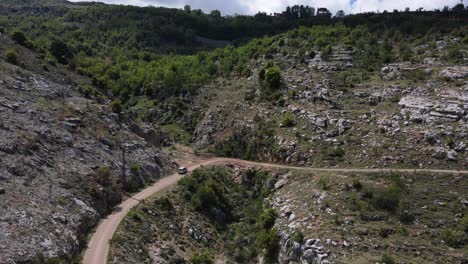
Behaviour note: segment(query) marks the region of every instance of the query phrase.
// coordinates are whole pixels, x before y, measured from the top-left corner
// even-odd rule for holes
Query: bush
[[[400,221],[405,224],[411,224],[415,220],[415,216],[407,210],[405,210],[400,213],[399,218]]]
[[[193,264],[212,264],[214,263],[211,257],[207,252],[203,252],[203,253],[194,255],[190,258],[189,262]]]
[[[335,146],[331,148],[328,151],[327,155],[332,158],[337,158],[342,157],[346,154],[345,153],[344,149],[339,146]]]
[[[356,191],[360,191],[362,188],[363,187],[361,183],[358,179],[353,179],[353,181],[352,185],[353,189],[358,190]]]
[[[266,72],[265,68],[264,68],[260,69],[260,70],[258,74],[259,80],[263,81],[265,80]]]
[[[257,221],[261,228],[266,229],[264,230],[269,229],[273,227],[277,216],[277,214],[275,210],[270,208],[266,210],[259,216],[258,221]]]
[[[127,217],[136,221],[141,222],[145,219],[144,218],[138,210],[134,209],[133,209],[128,213]]]
[[[11,35],[11,39],[19,44],[24,46],[28,40],[24,33],[20,31],[14,31]]]
[[[276,67],[272,67],[267,70],[265,74],[265,80],[267,88],[268,88],[271,90],[275,90],[281,87],[281,73],[280,69]]]
[[[382,257],[381,262],[387,264],[394,264],[396,263],[394,259],[392,259],[394,258],[386,254],[385,253]]]
[[[457,231],[453,231],[449,229],[446,229],[442,231],[441,235],[441,239],[448,245],[452,247],[462,247],[465,243],[466,241],[465,234],[462,232]]]
[[[468,233],[468,213],[467,216],[466,214],[462,220],[460,226],[461,224],[462,230],[466,233]]]
[[[460,46],[456,45],[454,45],[450,47],[447,52],[447,60],[452,62],[456,62],[460,61],[463,57]]]
[[[304,240],[304,236],[302,232],[301,231],[297,231],[293,233],[292,238],[293,241],[298,243],[301,244],[302,244]]]
[[[269,230],[263,230],[259,232],[256,242],[257,240],[257,247],[259,252],[265,251],[265,263],[270,263],[274,262],[274,259],[277,252],[278,251],[279,237],[276,229],[273,229]]]
[[[111,172],[109,168],[107,167],[101,167],[96,170],[96,180],[100,185],[105,186],[109,185],[113,180],[113,177]]]
[[[113,113],[117,113],[120,114],[122,112],[123,108],[121,101],[119,99],[115,99],[110,105],[111,110]]]
[[[375,192],[374,193],[373,202],[375,207],[382,210],[386,210],[390,212],[394,212],[398,209],[400,201],[400,192],[401,190],[395,186],[394,186],[389,187],[389,188]]]
[[[58,62],[63,64],[67,64],[69,59],[73,58],[73,54],[68,46],[63,42],[59,40],[56,39],[51,42],[49,49],[50,53],[56,58]]]
[[[18,57],[16,51],[13,49],[11,49],[6,51],[6,61],[12,64],[18,64]]]
[[[289,113],[285,115],[282,121],[282,125],[286,127],[290,127],[294,126],[295,123],[294,118],[294,117],[290,114]]]

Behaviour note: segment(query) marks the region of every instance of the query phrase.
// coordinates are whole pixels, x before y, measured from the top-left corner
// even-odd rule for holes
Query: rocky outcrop
[[[426,97],[405,96],[399,102],[399,104],[402,108],[401,113],[411,121],[428,123],[438,121],[450,121],[454,122],[466,119],[468,106],[461,101],[456,100],[434,99]]]
[[[460,80],[468,78],[468,66],[456,66],[452,67],[449,67],[444,70],[442,70],[440,74],[441,76],[442,77],[452,81],[456,80]]]
[[[141,167],[141,172],[146,177],[156,179],[171,171],[171,159],[143,138],[131,132],[128,126],[117,115],[109,114],[107,106],[103,106],[81,96],[72,78],[65,72],[57,73],[57,69],[50,67],[50,74],[45,75],[7,65],[4,79],[0,83],[0,190],[2,208],[0,218],[0,263],[31,263],[40,255],[46,259],[77,254],[83,245],[84,237],[105,214],[122,199],[122,192],[119,185],[125,182],[123,176],[130,175],[130,167],[135,166]]]
[[[324,248],[322,240],[317,238],[313,239],[308,239],[301,242],[293,241],[290,235],[284,233],[280,233],[280,244],[279,263],[284,264],[298,263],[309,264],[330,264],[335,263],[329,259],[332,253]]]

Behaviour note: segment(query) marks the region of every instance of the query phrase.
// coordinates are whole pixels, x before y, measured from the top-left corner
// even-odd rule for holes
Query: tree
[[[291,11],[291,7],[289,6],[287,6],[285,14],[286,17],[290,18],[292,15]]]
[[[265,74],[265,81],[268,88],[274,90],[280,88],[281,84],[281,72],[279,68],[277,67],[272,67],[267,70]]]
[[[186,14],[190,14],[191,12],[191,6],[189,5],[185,5],[184,8],[184,10]]]
[[[115,99],[110,105],[110,107],[113,113],[118,113],[118,114],[122,112],[123,108],[121,101],[119,99]]]
[[[54,39],[51,43],[49,49],[49,50],[53,56],[57,59],[59,63],[65,64],[69,62],[67,61],[72,58],[73,54],[70,49],[65,43],[60,40],[56,39]]]
[[[345,16],[345,12],[342,10],[340,10],[336,13],[335,18],[344,18]]]
[[[204,253],[193,255],[190,259],[190,263],[195,264],[212,264],[214,263],[210,256],[207,252],[202,252]]]
[[[210,14],[211,17],[216,18],[221,18],[221,12],[218,10],[212,10]]]
[[[27,41],[27,38],[23,32],[19,31],[14,31],[11,35],[11,39],[21,45],[25,46]]]
[[[461,3],[456,5],[452,8],[452,10],[450,11],[457,13],[463,13],[465,9],[464,5]]]
[[[14,49],[10,49],[6,51],[6,61],[12,64],[17,64],[18,62],[18,57],[16,51]]]
[[[270,209],[265,210],[259,217],[257,221],[257,222],[263,230],[264,229],[269,229],[273,227],[276,219],[277,218],[277,214],[275,210],[270,208]]]
[[[194,9],[196,10],[192,10],[191,14],[197,15],[198,16],[202,16],[204,14],[202,10],[200,9]]]

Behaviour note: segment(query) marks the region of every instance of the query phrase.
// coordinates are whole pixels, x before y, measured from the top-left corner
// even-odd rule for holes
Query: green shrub
[[[107,186],[112,182],[113,178],[112,174],[109,168],[107,167],[101,167],[96,170],[96,180],[100,185]]]
[[[266,70],[265,68],[261,68],[258,74],[259,80],[264,81],[266,76]]]
[[[283,126],[287,127],[291,127],[295,125],[294,116],[292,114],[288,113],[289,114],[286,114],[283,118],[282,122],[281,122]]]
[[[468,233],[468,214],[466,214],[462,220],[460,224],[462,229],[465,233]]]
[[[214,262],[211,257],[207,252],[203,252],[203,253],[193,255],[190,259],[189,262],[193,264],[213,264]]]
[[[360,191],[362,188],[363,187],[361,183],[358,179],[353,179],[353,181],[352,185],[353,189]]]
[[[464,233],[459,231],[455,231],[448,229],[446,229],[442,231],[441,235],[441,239],[448,245],[455,248],[460,247],[462,247],[465,243],[467,239]]]
[[[270,209],[265,210],[259,217],[257,222],[262,229],[269,229],[273,227],[277,216],[277,214],[275,210],[270,208]]]
[[[414,223],[412,222],[416,219],[415,218],[414,214],[413,214],[407,210],[403,210],[399,215],[399,219],[402,223],[407,224]]]
[[[391,212],[395,212],[398,209],[400,201],[400,194],[401,190],[395,186],[391,186],[391,187],[374,192],[373,199],[374,206],[379,209],[384,210]]]
[[[6,51],[6,61],[12,64],[18,64],[18,56],[16,52],[16,50],[12,49],[10,49]]]
[[[66,43],[63,42],[57,39],[54,39],[51,43],[49,49],[50,53],[56,58],[58,62],[63,64],[67,64],[69,59],[73,58],[73,54],[71,50]]]
[[[24,46],[28,40],[24,33],[20,31],[14,31],[11,35],[11,39],[19,44]]]
[[[304,240],[304,236],[302,232],[300,231],[295,231],[292,236],[292,240],[297,243],[302,244]]]
[[[114,113],[118,113],[120,114],[122,112],[123,108],[121,101],[119,99],[115,99],[110,105],[111,111]]]
[[[162,209],[162,210],[167,211],[172,211],[174,208],[174,206],[170,200],[166,197],[162,197],[162,198],[155,200],[154,204]]]
[[[276,67],[272,67],[267,70],[265,74],[265,81],[267,88],[269,88],[271,90],[275,90],[281,87],[281,73],[280,69]]]
[[[323,58],[327,58],[331,55],[332,51],[332,47],[329,45],[325,45],[327,46],[323,47],[321,51],[322,53]]]
[[[329,188],[329,178],[324,176],[321,176],[319,180],[319,184],[322,190],[328,190]]]
[[[385,264],[395,264],[396,262],[393,257],[390,256],[386,254],[385,253],[382,257],[381,262]]]
[[[276,229],[271,229],[269,230],[263,230],[258,234],[256,242],[257,242],[257,247],[259,252],[265,251],[265,262],[268,263],[273,263],[277,252],[278,251],[279,237]]]
[[[339,146],[333,146],[333,147],[328,149],[327,155],[332,158],[339,158],[344,156],[345,154],[345,152],[343,148]]]
[[[456,45],[452,45],[454,46],[449,47],[447,51],[447,55],[446,56],[448,61],[452,62],[456,62],[460,61],[463,57],[460,46]]]
[[[141,214],[137,209],[133,209],[128,213],[127,217],[136,221],[141,222],[145,219],[144,218]]]

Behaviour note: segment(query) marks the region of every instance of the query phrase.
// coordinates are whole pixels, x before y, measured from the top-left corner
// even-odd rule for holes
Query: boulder
[[[277,190],[281,188],[285,185],[287,181],[284,179],[282,179],[280,180],[275,183],[275,189],[277,189]]]
[[[303,264],[304,262],[309,264],[314,263],[314,261],[317,257],[317,252],[311,249],[308,249],[304,251],[302,259],[303,259]]]
[[[460,142],[454,149],[456,151],[462,153],[464,153],[466,149],[466,144],[464,142]]]
[[[447,152],[447,159],[452,161],[456,161],[457,159],[458,154],[455,150],[451,150]]]
[[[439,134],[435,132],[431,131],[426,131],[424,135],[424,141],[431,144],[435,144],[439,142]]]
[[[453,67],[449,67],[442,71],[441,72],[441,76],[445,78],[453,81],[454,80],[458,80],[468,78],[468,66],[455,66]]]

